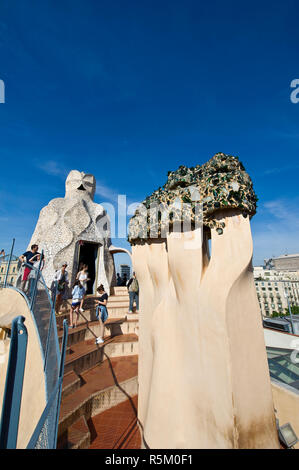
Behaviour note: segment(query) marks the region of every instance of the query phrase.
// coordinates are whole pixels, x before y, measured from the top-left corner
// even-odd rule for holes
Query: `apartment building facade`
[[[254,278],[256,290],[262,316],[267,317],[271,317],[274,311],[283,314],[288,306],[288,300],[291,307],[292,306],[299,306],[299,271],[285,271],[269,269],[265,269],[262,267],[254,267]]]
[[[125,264],[121,264],[120,266],[121,276],[123,278],[125,274],[127,278],[128,279],[129,279],[131,274],[130,275],[131,271],[131,270],[130,266]]]
[[[7,279],[7,283],[11,285],[15,285],[19,273],[20,263],[18,259],[19,258],[13,257],[12,258],[10,265],[9,264],[9,259],[9,255],[7,255],[3,257],[0,257],[0,287],[4,284],[6,276],[7,275]],[[8,264],[9,266],[9,270],[7,274]]]

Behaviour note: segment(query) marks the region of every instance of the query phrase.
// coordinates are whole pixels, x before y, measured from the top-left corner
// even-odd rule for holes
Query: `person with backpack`
[[[133,304],[135,300],[136,306],[136,310],[135,314],[139,312],[139,287],[138,280],[137,280],[135,272],[133,272],[132,276],[128,282],[127,285],[128,290],[129,294],[129,301],[130,301],[129,305],[129,309],[128,313],[131,314],[133,309]]]
[[[61,269],[57,270],[54,276],[54,281],[53,286],[54,290],[56,287],[56,299],[55,310],[56,314],[59,314],[60,308],[63,301],[64,300],[66,300],[67,289],[69,282],[69,278],[68,273],[66,269],[67,268],[67,264],[66,262],[62,265]]]

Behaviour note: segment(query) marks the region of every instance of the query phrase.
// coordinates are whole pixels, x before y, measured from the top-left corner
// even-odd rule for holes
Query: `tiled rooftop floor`
[[[140,449],[141,445],[141,438],[139,428],[137,422],[137,405],[138,397],[136,396],[129,400],[128,400],[110,409],[105,411],[89,420],[88,423],[91,434],[91,442],[90,449]]]
[[[103,390],[114,385],[115,385],[115,377],[118,383],[120,383],[138,375],[138,356],[134,355],[135,356],[113,358],[109,361],[107,360],[100,364],[81,374],[84,384],[79,390],[65,398],[62,402],[60,416],[61,419],[75,409],[82,403],[99,390]]]

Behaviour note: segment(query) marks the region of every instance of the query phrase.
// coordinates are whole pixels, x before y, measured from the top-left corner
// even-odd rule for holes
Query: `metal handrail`
[[[21,316],[14,318],[12,323],[11,340],[8,365],[7,370],[1,417],[0,432],[0,449],[12,449],[16,448],[18,432],[19,421],[23,384],[28,337],[27,329],[24,323],[25,318]]]
[[[13,239],[13,240],[10,253],[9,258],[7,269],[5,277],[4,285],[5,289],[7,285],[7,280],[9,272],[9,270],[10,266],[13,253],[13,251],[15,243],[15,239]]]
[[[42,429],[57,396],[57,403],[55,415],[55,434],[53,437],[53,448],[56,447],[58,431],[58,427],[59,413],[61,401],[61,393],[62,385],[64,370],[64,366],[66,350],[67,339],[68,335],[68,329],[67,322],[65,319],[63,323],[64,332],[62,346],[62,351],[59,370],[59,375],[57,383],[53,390],[46,406],[43,412],[32,436],[27,446],[27,449],[34,449],[37,443]]]
[[[35,448],[40,445],[42,438],[44,426],[46,429],[46,436],[47,448],[56,448],[57,438],[59,414],[61,400],[62,386],[68,331],[68,324],[65,319],[63,323],[63,338],[61,350],[60,352],[55,318],[55,304],[57,284],[51,299],[48,288],[41,273],[41,267],[43,260],[43,252],[42,252],[38,268],[25,262],[21,266],[26,266],[35,271],[35,275],[31,287],[29,296],[15,287],[7,284],[7,278],[13,256],[13,252],[15,241],[14,238],[9,256],[4,287],[12,288],[20,292],[24,296],[33,318],[37,330],[44,361],[44,370],[46,382],[46,386],[47,404],[32,435],[27,448]],[[1,434],[0,447],[5,448],[15,448],[17,439],[21,398],[19,385],[23,382],[25,363],[26,351],[22,353],[22,357],[18,359],[18,354],[21,349],[15,347],[16,341],[14,332],[16,327],[14,322],[25,317],[19,317],[12,322],[12,336],[10,350],[11,364],[24,360],[23,369],[20,365],[15,372],[16,380],[9,378],[14,371],[8,368],[5,388],[6,392],[5,399],[8,405],[3,403],[1,426]],[[46,292],[49,303],[49,322],[46,343],[43,347],[39,329],[36,320],[34,310],[36,306],[38,287],[38,282]],[[51,346],[55,348],[55,353],[50,356],[58,359],[54,363],[55,368],[53,370],[49,369],[52,363],[48,362]],[[27,336],[27,331],[25,326],[22,322],[23,328]],[[48,383],[48,377],[51,378],[50,387]],[[57,380],[55,371],[56,367],[57,363]],[[51,428],[49,434],[47,426]],[[51,343],[51,333],[53,338]],[[13,404],[9,408],[9,403]],[[18,396],[17,400],[13,397]]]

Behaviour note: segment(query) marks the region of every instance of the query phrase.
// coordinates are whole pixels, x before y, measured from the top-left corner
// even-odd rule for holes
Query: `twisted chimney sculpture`
[[[255,214],[257,198],[253,190],[252,182],[238,158],[219,153],[203,165],[192,168],[181,166],[177,171],[169,173],[167,182],[144,201],[136,211],[129,224],[129,240],[132,246],[133,264],[140,286],[139,371],[139,393],[138,416],[143,429],[144,442],[151,448],[279,448],[261,317],[253,279],[252,258],[253,249],[250,225],[250,218]]]

